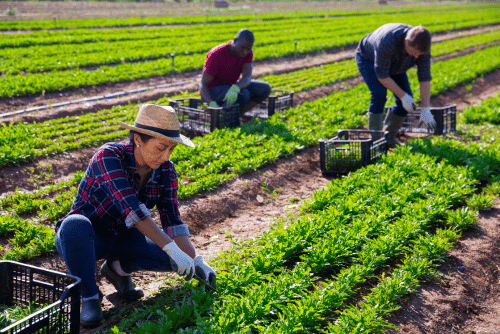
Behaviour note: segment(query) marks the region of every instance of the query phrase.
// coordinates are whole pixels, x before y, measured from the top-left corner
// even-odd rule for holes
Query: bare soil
[[[391,330],[386,333],[409,333],[413,334],[436,333],[452,333],[487,334],[500,333],[500,202],[498,198],[494,207],[490,210],[481,213],[477,227],[464,233],[453,249],[449,251],[444,263],[438,268],[443,277],[441,282],[431,281],[424,282],[418,292],[401,303],[401,309],[393,314],[388,320],[397,326],[399,330]]]

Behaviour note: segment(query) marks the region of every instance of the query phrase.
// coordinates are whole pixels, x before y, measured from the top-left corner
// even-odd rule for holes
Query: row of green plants
[[[485,100],[481,100],[481,103],[477,105],[474,105],[466,109],[463,113],[464,123],[483,125],[481,124],[487,123],[495,125],[500,125],[500,91],[497,95],[489,98]]]
[[[88,53],[99,54],[106,52],[119,52],[125,49],[135,50],[143,48],[147,54],[150,49],[154,49],[161,45],[165,49],[178,54],[186,53],[207,52],[207,46],[198,44],[214,43],[234,38],[235,32],[242,27],[237,24],[221,24],[216,26],[199,26],[200,31],[195,31],[190,27],[150,28],[133,28],[98,30],[81,30],[62,32],[45,36],[37,36],[43,33],[28,33],[20,34],[9,40],[4,40],[0,53],[0,57],[7,59],[18,57],[27,58],[38,58],[51,56],[65,62],[65,58],[58,58],[63,47],[66,55],[83,56]],[[260,44],[264,38],[266,44],[271,44],[276,36],[283,35],[272,28],[278,24],[285,30],[291,30],[296,26],[301,26],[308,22],[314,27],[324,23],[330,25],[336,21],[326,18],[313,21],[306,19],[285,20],[271,23],[263,22],[254,22],[245,27],[252,30],[258,36],[263,35],[259,42]],[[180,41],[189,39],[191,43],[187,44]],[[209,33],[217,30],[217,34]],[[159,55],[166,55],[162,54],[157,51]]]
[[[105,18],[101,19],[92,18],[80,19],[27,20],[13,21],[0,21],[0,30],[19,30],[62,29],[89,28],[122,27],[168,25],[200,24],[211,23],[242,22],[247,22],[256,20],[263,21],[271,21],[298,17],[313,18],[317,18],[335,16],[344,16],[373,15],[373,11],[362,10],[350,11],[337,11],[329,10],[325,11],[322,7],[319,12],[313,9],[309,10],[296,10],[295,12],[263,14],[243,14],[221,15],[192,15],[156,17]],[[460,8],[463,6],[456,6],[444,8],[440,7],[436,8],[434,4],[432,8],[418,7],[398,9],[394,8],[388,9],[378,9],[378,13],[400,13],[416,11],[425,11],[448,10]]]
[[[130,105],[123,107],[116,107],[96,113],[51,120],[41,123],[0,125],[0,166],[16,164],[78,148],[94,146],[101,142],[113,140],[124,137],[127,131],[115,124],[116,121],[133,122],[138,105]],[[468,55],[434,63],[432,67],[432,96],[496,69],[500,66],[500,47],[496,46],[480,50]],[[303,88],[312,88],[313,84],[321,85],[328,81],[332,82],[337,81],[348,76],[348,71],[354,75],[355,65],[352,60],[331,64],[322,67],[328,69],[338,67],[342,69],[337,80],[334,75],[328,78],[329,72],[324,74],[325,79],[308,85]],[[292,78],[285,81],[292,82],[296,77],[295,72],[273,77],[286,78]],[[307,73],[312,76],[319,77],[313,73],[316,69],[297,71],[301,75]],[[416,82],[416,71],[410,71],[411,82]],[[288,86],[280,86],[277,82],[269,81],[276,88],[288,88]],[[167,104],[167,97],[156,102],[160,104]],[[413,88],[416,97],[420,95],[418,89]],[[107,120],[112,120],[115,122],[103,122]]]
[[[236,129],[225,129],[217,130],[205,136],[193,139],[197,146],[193,151],[179,147],[173,154],[172,159],[180,176],[179,198],[184,198],[205,191],[213,189],[243,173],[253,171],[280,158],[294,153],[306,146],[315,145],[320,138],[332,138],[340,128],[357,128],[365,123],[365,112],[369,99],[369,94],[365,85],[360,85],[348,91],[339,93],[312,102],[307,102],[296,108],[290,109],[284,114],[277,114],[269,121],[254,121]],[[16,235],[10,242],[13,246],[3,258],[25,260],[41,254],[53,251],[53,242],[42,237],[17,241],[16,238],[23,237],[21,230],[29,231],[28,225],[37,231],[42,228],[40,224],[48,224],[61,217],[68,211],[75,191],[58,190],[29,198],[21,197],[14,200],[2,199],[3,209],[11,212],[0,219],[0,226],[7,226],[3,235]],[[434,77],[447,78],[472,59],[466,57],[444,61],[446,71],[437,76],[439,67],[435,66]],[[83,136],[87,140],[84,145],[93,147],[104,140],[117,140],[125,137],[127,131],[119,131],[115,133],[109,133],[109,129],[105,129],[104,139],[97,139],[88,134]],[[47,129],[51,132],[49,124],[64,121],[60,119],[43,123],[38,134],[43,137],[43,129]],[[127,122],[132,122],[135,116],[136,107],[130,110],[122,109],[120,114],[129,113]],[[38,218],[29,221],[19,218],[18,209]],[[27,125],[21,125],[5,127],[3,129],[15,129],[26,134]],[[17,143],[25,142],[34,137],[30,134],[18,139]],[[74,177],[72,188],[78,185],[78,176]],[[462,76],[463,82],[469,81],[475,77]],[[78,118],[69,118],[70,124],[74,125]],[[438,86],[443,92],[448,88],[443,84]],[[56,147],[63,147],[64,143],[56,143]],[[490,59],[489,54],[484,54],[485,59]],[[68,145],[76,140],[73,136]],[[455,64],[451,68],[446,63]],[[86,115],[79,118],[91,117]],[[480,71],[475,75],[482,75]],[[1,138],[8,138],[2,134]],[[48,234],[52,233],[48,227]]]
[[[423,278],[441,279],[435,268],[445,257],[446,252],[465,230],[476,224],[479,210],[488,210],[500,192],[500,133],[495,125],[484,123],[480,126],[460,123],[458,133],[451,136],[417,140],[393,151],[379,163],[359,170],[342,179],[334,179],[325,189],[317,191],[300,206],[298,218],[279,221],[258,240],[240,240],[233,242],[234,248],[221,253],[212,263],[219,273],[217,294],[208,295],[204,289],[186,283],[182,288],[183,298],[179,296],[172,301],[166,299],[172,290],[166,289],[134,310],[133,315],[104,333],[224,333],[229,332],[252,333],[363,333],[378,332],[394,326],[383,318],[398,309],[402,298],[415,291]],[[473,108],[486,104],[498,108],[500,103],[495,105],[492,98]],[[366,288],[368,278],[376,278],[370,289]],[[351,302],[363,298],[359,304]],[[156,320],[148,320],[154,314]]]
[[[25,33],[12,34],[7,38],[0,39],[0,45],[2,48],[23,47],[30,47],[28,50],[38,51],[39,47],[60,44],[84,44],[102,42],[108,42],[127,41],[147,39],[153,40],[170,37],[178,38],[183,37],[195,38],[199,35],[198,30],[203,35],[207,35],[203,32],[216,32],[224,35],[230,31],[235,32],[241,28],[242,24],[238,22],[236,23],[225,23],[209,25],[198,25],[196,30],[191,26],[152,27],[105,29],[80,29],[60,31],[40,31]],[[246,22],[244,26],[257,32],[271,31],[270,27],[281,26],[287,28],[295,23],[300,25],[304,22],[309,22],[313,25],[322,22],[344,22],[348,21],[352,23],[363,22],[355,16],[336,17],[332,18],[326,16],[312,19],[310,18],[303,18],[294,16],[274,21],[265,21],[257,20]],[[473,13],[473,17],[456,16],[457,22],[468,21],[477,18]],[[378,13],[384,19],[395,17],[395,13],[382,14]],[[89,48],[89,46],[82,45],[83,50]],[[483,24],[488,24],[488,19],[480,23]],[[459,10],[456,7],[454,14],[458,14]],[[482,11],[489,8],[485,7],[478,10]],[[20,54],[26,54],[22,49]],[[50,48],[46,51],[50,52]]]
[[[182,55],[205,54],[213,45],[232,39],[239,27],[231,24],[214,27],[205,27],[206,34],[183,27],[167,29],[159,29],[143,31],[139,29],[126,29],[118,31],[78,31],[78,35],[64,36],[63,42],[68,43],[75,37],[80,41],[89,39],[90,43],[78,44],[46,45],[39,44],[35,46],[19,48],[5,46],[0,52],[0,57],[3,61],[0,65],[0,73],[11,75],[27,73],[45,72],[55,70],[65,70],[98,65],[107,65],[168,57],[172,54]],[[304,43],[310,43],[310,39],[319,40],[315,43],[323,44],[324,35],[335,41],[335,36],[342,35],[345,39],[348,35],[355,39],[364,34],[373,26],[361,21],[350,18],[349,29],[346,30],[347,19],[323,19],[312,22],[308,20],[291,20],[270,24],[255,23],[247,27],[255,32],[256,38],[256,48],[260,50],[263,46],[298,42],[302,48]],[[435,32],[441,31],[440,26],[447,23],[440,21],[440,25],[436,26],[429,20],[426,24],[432,25],[431,29]],[[30,35],[16,37],[24,42]],[[277,23],[281,26],[280,30],[273,29]],[[408,17],[399,17],[399,21],[406,21]],[[217,34],[212,34],[212,28],[217,28]],[[391,21],[394,17],[381,18]],[[180,41],[191,40],[188,44]],[[37,38],[38,43],[44,43],[40,39]],[[128,50],[125,55],[122,50]],[[489,38],[485,37],[486,43]],[[8,42],[14,43],[12,39]],[[265,52],[261,52],[265,57]]]
[[[381,331],[391,326],[383,317],[397,309],[402,297],[416,290],[422,277],[439,277],[434,270],[462,231],[474,225],[478,220],[478,210],[487,210],[500,191],[499,162],[500,135],[497,130],[495,144],[486,148],[479,144],[463,142],[446,138],[419,140],[396,150],[376,164],[359,170],[341,179],[334,179],[325,189],[317,191],[300,208],[298,217],[279,221],[259,239],[237,241],[234,248],[219,255],[213,262],[219,275],[217,294],[208,295],[203,289],[187,285],[192,297],[186,297],[173,308],[152,301],[137,310],[135,315],[104,333],[312,333],[367,333]],[[487,181],[490,185],[478,193],[479,181]],[[155,321],[146,319],[154,313]],[[369,279],[374,279],[379,283],[368,283]],[[361,298],[359,305],[351,302]],[[368,291],[363,295],[361,287]]]
[[[171,41],[172,44],[179,45],[179,55],[171,60],[170,55],[173,49],[166,47],[160,47],[151,43],[151,48],[144,50],[140,48],[133,51],[133,47],[125,56],[122,51],[69,55],[63,52],[52,60],[45,57],[7,59],[2,70],[7,73],[18,73],[23,70],[36,71],[49,71],[44,73],[8,74],[0,77],[0,97],[8,97],[34,95],[44,92],[58,91],[106,83],[132,80],[201,68],[205,59],[205,53],[209,48],[217,43],[212,41],[203,43],[181,43],[189,38],[178,37],[180,42]],[[260,60],[269,58],[314,52],[355,44],[368,32],[378,26],[380,21],[373,20],[369,22],[359,22],[360,28],[351,33],[352,22],[338,26],[317,25],[315,30],[310,24],[302,29],[295,27],[288,30],[278,32],[276,36],[265,37],[266,33],[257,39],[255,59]],[[427,24],[429,28],[436,32],[480,25],[491,10],[477,16],[457,23],[449,18],[426,15],[426,21],[415,21],[415,17],[386,17],[390,21],[402,21]],[[97,69],[88,70],[78,67],[88,65],[100,65]],[[498,19],[495,15],[485,19],[490,23],[497,23]],[[208,32],[198,36],[214,36]],[[218,42],[227,41],[227,37]],[[107,63],[115,66],[103,65]]]

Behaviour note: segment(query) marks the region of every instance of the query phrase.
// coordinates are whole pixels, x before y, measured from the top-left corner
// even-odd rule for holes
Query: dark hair
[[[254,35],[252,31],[248,29],[240,29],[235,38],[236,39],[240,39],[245,40],[253,44],[254,42]]]
[[[423,26],[419,25],[412,28],[408,31],[406,38],[408,41],[409,46],[413,47],[425,54],[429,53],[431,48],[431,34],[429,30]]]
[[[152,136],[138,132],[134,131],[135,130],[130,130],[130,132],[128,136],[130,143],[131,141],[134,145],[135,144],[134,139],[134,135],[137,134],[141,139],[143,143],[147,143],[149,140],[153,138]]]

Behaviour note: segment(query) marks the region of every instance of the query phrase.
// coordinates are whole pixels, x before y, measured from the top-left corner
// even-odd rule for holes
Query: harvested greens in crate
[[[239,105],[235,104],[230,107],[225,106],[217,108],[209,108],[201,99],[195,98],[181,98],[169,100],[169,104],[176,111],[180,124],[181,129],[188,131],[202,133],[209,133],[213,131],[217,128],[233,127],[237,127],[240,125],[239,114]]]
[[[9,322],[6,327],[0,330],[1,334],[34,333],[79,333],[80,327],[80,279],[73,276],[13,261],[0,261],[0,303],[4,322]],[[28,310],[35,310],[33,313],[13,323],[9,321],[9,313],[12,309],[22,313]]]
[[[287,91],[278,89],[276,89],[271,92],[270,96],[263,101],[257,106],[253,109],[245,113],[244,116],[251,117],[257,117],[262,119],[266,119],[270,117],[277,112],[283,113],[287,109],[293,107],[293,98],[294,92]]]
[[[386,139],[381,131],[359,130],[339,130],[336,137],[328,140],[320,140],[320,158],[321,170],[323,174],[346,174],[376,161],[382,154],[386,153],[388,148]]]

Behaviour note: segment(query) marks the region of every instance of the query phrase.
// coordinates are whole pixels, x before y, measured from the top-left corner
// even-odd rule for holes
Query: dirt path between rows
[[[391,330],[386,333],[397,333],[420,334],[437,333],[500,334],[500,202],[498,198],[493,208],[480,214],[480,220],[477,227],[463,233],[462,237],[449,252],[444,262],[438,269],[442,276],[442,282],[430,281],[424,281],[418,293],[412,294],[408,300],[402,301],[400,310],[394,313],[388,320],[397,326],[398,330]]]
[[[178,86],[163,88],[152,88],[147,91],[128,95],[116,98],[79,103],[61,107],[20,114],[13,116],[0,118],[0,123],[23,122],[41,122],[50,119],[83,114],[98,111],[116,106],[155,100],[168,96],[178,95],[182,91],[194,92],[198,90],[198,83],[200,79],[200,71],[189,71],[183,73],[153,77],[127,82],[122,82],[45,94],[38,96],[15,98],[0,100],[0,115],[35,107],[46,106],[58,103],[74,101],[97,96],[104,96],[120,92],[125,92],[140,88],[155,87],[159,85],[174,84],[185,82],[190,82]],[[253,77],[257,78],[270,73],[275,74],[287,73],[302,69],[336,62],[354,58],[355,45],[346,48],[329,50],[319,54],[314,53],[293,57],[284,57],[255,62]],[[500,29],[500,25],[460,31],[437,35],[433,37],[433,43],[461,37],[469,36]],[[452,57],[456,57],[473,50],[469,49],[439,58],[443,60]]]

